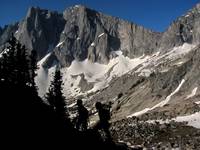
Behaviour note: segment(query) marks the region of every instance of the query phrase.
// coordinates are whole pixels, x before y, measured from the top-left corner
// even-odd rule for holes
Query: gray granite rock
[[[28,49],[35,49],[38,53],[38,59],[40,59],[44,57],[48,52],[52,51],[58,42],[59,40],[60,35],[64,27],[65,22],[62,16],[63,15],[56,12],[52,12],[48,10],[43,10],[39,8],[31,7],[28,11],[27,15],[26,16],[19,24],[18,32],[15,36],[24,44],[25,44]]]
[[[158,49],[158,43],[161,36],[161,33],[154,32],[132,23],[130,23],[121,19],[103,14],[94,10],[93,10],[80,5],[66,9],[61,15],[57,12],[52,12],[48,10],[41,9],[37,7],[31,7],[28,12],[25,18],[15,25],[10,25],[1,31],[0,40],[0,46],[10,37],[10,34],[17,31],[14,35],[29,49],[35,49],[38,53],[38,59],[42,58],[49,52],[54,51],[56,58],[62,66],[69,66],[74,59],[79,60],[83,60],[87,58],[93,62],[97,62],[105,64],[113,57],[113,52],[118,50],[122,50],[124,54],[132,58],[138,56],[145,54],[150,54]],[[63,43],[59,45],[59,43]]]
[[[173,22],[172,23],[167,30],[163,33],[160,44],[160,49],[165,50],[169,49],[173,47],[182,45],[184,43],[199,43],[200,35],[200,29],[199,25],[200,21],[200,4],[197,4],[195,7],[190,10],[184,15],[183,15]]]
[[[14,24],[7,25],[0,29],[0,52],[1,50],[4,46],[4,44],[8,41],[12,34],[13,34],[17,31],[18,25],[18,23],[12,23]]]
[[[190,10],[184,15],[180,17],[172,23],[166,31],[162,33],[154,32],[136,24],[125,21],[121,19],[104,14],[80,5],[68,8],[61,14],[60,13],[33,7],[30,8],[25,18],[18,23],[13,25],[9,25],[0,30],[0,45],[2,46],[8,39],[13,32],[15,35],[22,43],[26,45],[28,49],[35,49],[38,53],[38,59],[42,58],[49,52],[55,51],[54,52],[56,58],[62,66],[69,66],[74,59],[79,60],[88,59],[93,62],[97,62],[105,64],[113,57],[113,51],[122,50],[123,54],[131,58],[132,58],[146,54],[151,54],[159,50],[164,53],[169,49],[183,44],[184,43],[199,43],[200,35],[200,29],[199,25],[200,21],[200,4],[197,4],[194,8]],[[59,43],[63,44],[58,45]]]

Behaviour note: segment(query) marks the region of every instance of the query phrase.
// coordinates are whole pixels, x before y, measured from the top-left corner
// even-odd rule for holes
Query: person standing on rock
[[[95,105],[96,108],[99,116],[99,122],[97,122],[97,123],[94,127],[94,129],[101,129],[105,132],[107,139],[111,139],[111,137],[109,129],[110,125],[109,121],[111,117],[110,116],[110,109],[108,109],[104,108],[102,104],[99,102],[98,101]]]
[[[78,130],[85,131],[87,130],[88,126],[89,113],[87,109],[83,106],[83,103],[81,99],[78,99],[77,102],[78,116],[77,118],[76,127]]]

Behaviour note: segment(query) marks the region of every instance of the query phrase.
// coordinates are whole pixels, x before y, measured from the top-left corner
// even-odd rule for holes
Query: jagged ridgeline
[[[33,7],[30,8],[25,18],[14,24],[5,26],[4,28],[0,30],[0,45],[3,45],[8,39],[13,32],[21,43],[26,45],[28,49],[33,49],[37,50],[39,59],[43,58],[48,52],[54,52],[55,58],[64,66],[69,66],[74,59],[83,60],[87,58],[93,62],[106,63],[112,56],[112,51],[122,50],[124,54],[132,58],[146,54],[151,54],[159,49],[167,49],[181,45],[185,42],[191,43],[199,41],[199,26],[198,28],[199,20],[197,19],[199,16],[199,4],[197,6],[187,13],[187,15],[179,18],[171,24],[169,28],[165,32],[161,33],[154,32],[136,24],[128,22],[118,18],[109,16],[80,5],[78,6],[67,8],[61,15],[60,13]]]

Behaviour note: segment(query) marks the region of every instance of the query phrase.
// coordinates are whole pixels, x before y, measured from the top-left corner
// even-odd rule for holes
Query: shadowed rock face
[[[0,30],[0,51],[4,48],[4,44],[7,42],[10,37],[11,37],[12,33],[15,33],[18,27],[18,23],[14,23],[16,24],[7,25],[2,29],[1,27]]]
[[[58,14],[57,12],[51,12],[47,10],[42,10],[38,8],[30,8],[24,20],[19,23],[19,27],[18,32],[16,36],[22,43],[26,45],[28,49],[34,49],[38,51],[38,53],[39,59],[45,56],[48,52],[52,51],[57,43],[58,43],[60,35],[64,27],[65,22],[62,16],[62,14]]]
[[[159,33],[154,33],[144,28],[131,23],[129,23],[118,18],[111,17],[87,8],[83,6],[73,7],[68,9],[64,11],[64,17],[66,21],[64,32],[61,36],[61,40],[59,41],[64,41],[63,47],[59,47],[58,50],[61,49],[68,55],[73,55],[73,57],[79,60],[83,60],[87,58],[93,62],[106,63],[108,62],[111,56],[111,51],[121,50],[130,57],[135,57],[133,56],[141,55],[144,53],[149,53],[153,51],[156,46],[155,42]]]

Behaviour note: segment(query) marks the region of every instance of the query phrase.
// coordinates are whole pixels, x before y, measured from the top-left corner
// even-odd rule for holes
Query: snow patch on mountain
[[[178,92],[185,81],[183,78],[181,82],[175,90],[176,91],[174,91],[169,95],[167,96],[165,100],[162,101],[154,106],[150,108],[146,108],[140,111],[139,111],[127,116],[127,118],[135,116],[137,116],[147,113],[149,111],[154,109],[158,107],[162,107],[168,103],[173,95],[174,95]]]
[[[178,65],[178,66],[183,64],[185,62],[179,61],[181,62],[178,62],[174,65]]]
[[[17,34],[19,31],[18,30],[13,34]]]
[[[171,120],[175,120],[177,122],[188,122],[186,123],[190,126],[192,126],[196,128],[200,128],[200,112],[196,112],[196,113],[190,115],[182,116],[177,117]]]
[[[184,17],[189,17],[190,15],[189,14]]]
[[[74,8],[78,8],[82,6],[80,5],[75,5]]]
[[[127,118],[130,118],[134,116],[139,116],[146,113],[151,110],[153,109],[150,108],[146,108],[142,110],[134,113],[135,114],[128,115]]]
[[[6,48],[6,49],[3,50],[0,54],[0,58],[4,56],[2,55],[5,54],[10,50]]]
[[[93,43],[92,41],[91,46],[93,46],[94,48],[95,44],[94,41]]]
[[[200,101],[195,102],[197,105],[199,105],[200,103]]]
[[[135,67],[144,62],[148,57],[144,57],[142,58],[140,57],[133,59],[123,56],[121,51],[117,51],[118,57],[115,58],[111,60],[110,61],[107,65],[97,63],[93,63],[91,62],[87,59],[83,61],[79,61],[75,60],[72,63],[70,67],[62,69],[63,73],[67,76],[64,76],[65,85],[64,87],[65,92],[63,93],[66,93],[72,96],[76,96],[81,94],[85,94],[80,91],[80,87],[78,87],[79,81],[80,83],[80,78],[76,77],[76,78],[71,76],[80,76],[82,73],[89,84],[90,83],[94,84],[93,88],[90,90],[86,92],[88,93],[95,92],[99,90],[108,86],[110,81],[115,77],[118,77],[124,74],[125,74],[131,70]],[[73,89],[71,86],[69,85],[73,85]]]
[[[122,53],[122,51],[118,51],[115,53],[119,56],[111,60],[108,66],[113,66],[115,63],[116,65],[113,69],[111,73],[111,74],[115,75],[120,76],[127,73],[133,69],[137,66],[143,63],[149,59],[149,56],[142,56],[132,59],[128,58],[130,57],[125,57]]]
[[[183,84],[184,84],[185,80],[183,78],[181,82],[175,90],[176,91],[174,91],[168,96],[167,96],[165,100],[159,103],[153,107],[153,109],[157,107],[162,107],[168,103],[173,95],[175,95],[180,89]]]
[[[139,76],[149,77],[156,69],[159,65],[169,62],[172,62],[178,59],[179,58],[181,58],[192,50],[196,47],[196,45],[185,43],[183,45],[167,50],[167,53],[162,54],[158,51],[157,53],[153,54],[145,61],[141,64],[142,66],[140,67],[135,71],[132,73],[138,73],[138,77]],[[173,64],[179,66],[183,64],[184,62],[182,61],[178,61],[180,62]],[[160,72],[167,72],[168,70],[167,68],[163,68]]]
[[[188,99],[196,95],[196,94],[198,87],[196,87],[192,90],[191,94],[188,95],[186,99]]]
[[[77,96],[83,94],[91,93],[106,87],[109,86],[109,83],[113,78],[121,76],[127,73],[133,69],[140,64],[141,64],[146,61],[149,57],[150,56],[142,56],[137,58],[131,59],[129,58],[124,56],[120,50],[115,53],[119,56],[118,57],[111,59],[109,63],[107,65],[103,64],[95,63],[91,62],[87,59],[83,60],[85,61],[80,61],[74,60],[70,66],[71,67],[62,68],[61,71],[63,74],[64,88],[64,92],[66,96]],[[36,82],[39,88],[39,90],[40,96],[44,94],[49,84],[51,77],[49,77],[53,70],[55,70],[55,66],[50,68],[50,69],[43,68],[42,65],[50,55],[51,54],[47,54],[42,60],[38,62],[38,65],[40,69],[38,71],[38,75],[36,79]],[[93,83],[93,88],[85,93],[81,92],[81,90],[79,86],[79,84],[81,80],[81,75],[84,75],[85,80],[89,83]]]
[[[39,87],[38,92],[39,96],[43,97],[47,91],[50,84],[50,82],[53,76],[53,72],[54,73],[56,68],[56,64],[54,62],[54,65],[50,68],[48,69],[43,67],[43,64],[51,54],[52,53],[48,53],[46,56],[37,63],[39,69],[37,71],[37,75],[35,79],[36,85]]]
[[[140,71],[142,72],[138,75],[140,76],[149,77],[151,75],[152,71],[153,70],[148,69],[144,69]]]
[[[106,33],[102,33],[97,37],[99,38],[105,34]]]
[[[196,128],[199,128],[200,130],[200,112],[196,112],[196,113],[188,115],[182,116],[178,116],[175,118],[163,120],[147,120],[146,122],[150,123],[154,123],[159,122],[160,124],[169,123],[173,121],[178,122],[187,122],[188,127],[189,126],[192,126]]]
[[[170,51],[163,56],[167,56],[168,59],[173,59],[173,60],[178,58],[184,55],[185,54],[186,54],[192,50],[194,48],[195,48],[196,45],[185,43],[183,45],[176,47],[175,47]]]
[[[69,108],[73,107],[77,104],[75,103],[77,102],[73,103],[67,106]]]
[[[64,41],[61,42],[56,45],[56,47],[60,47],[64,42]]]
[[[88,59],[81,61],[75,60],[72,62],[70,67],[62,68],[61,70],[63,74],[64,86],[64,94],[68,97],[72,97],[86,94],[100,90],[109,86],[109,82],[114,78],[119,77],[125,74],[130,73],[136,73],[140,76],[149,77],[155,70],[158,65],[170,60],[171,61],[178,59],[176,58],[181,58],[185,54],[186,54],[192,50],[196,46],[186,43],[181,46],[175,47],[168,52],[164,54],[157,52],[155,54],[143,56],[131,59],[123,55],[122,51],[115,51],[116,57],[110,60],[108,64],[102,64],[90,62]],[[45,80],[49,81],[51,79],[50,75],[53,69],[44,69],[41,65],[44,60],[50,55],[48,54],[37,64],[41,67],[38,71],[37,81],[40,93],[44,93],[47,89],[47,85]],[[83,77],[86,82],[93,86],[88,91],[82,92],[81,87],[78,85]],[[162,103],[155,105],[158,107],[165,105],[169,101],[171,96],[177,92],[175,91],[165,99]],[[146,108],[144,112],[148,110],[155,109],[154,108]],[[61,41],[57,46],[64,44]],[[180,86],[183,84],[184,80],[183,79]],[[96,44],[92,43],[93,47]],[[137,70],[134,69],[137,67]],[[167,71],[167,69],[163,68]],[[54,68],[55,70],[55,65]],[[136,113],[139,114],[141,113]]]

